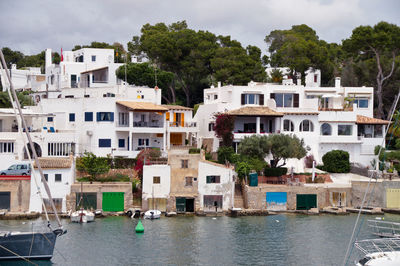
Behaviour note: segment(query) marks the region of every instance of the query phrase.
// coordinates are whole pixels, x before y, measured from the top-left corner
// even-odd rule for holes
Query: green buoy
[[[140,220],[139,220],[137,225],[135,229],[136,233],[144,233],[144,228]]]

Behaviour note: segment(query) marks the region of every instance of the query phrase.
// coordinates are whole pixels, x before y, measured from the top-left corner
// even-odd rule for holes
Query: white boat
[[[72,222],[82,223],[93,222],[95,218],[95,214],[93,212],[86,210],[81,209],[81,210],[73,212],[70,217]]]
[[[159,219],[161,215],[161,211],[157,210],[150,210],[146,211],[144,215],[144,219]]]
[[[364,253],[364,257],[358,261],[356,265],[361,266],[367,266],[376,265],[389,266],[400,265],[400,238],[387,238],[385,239],[373,239],[357,241],[355,244],[355,247]]]

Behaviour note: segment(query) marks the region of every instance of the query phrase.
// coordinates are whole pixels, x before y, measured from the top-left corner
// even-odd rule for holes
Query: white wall
[[[66,205],[66,196],[70,194],[71,186],[74,181],[74,167],[69,168],[51,169],[43,169],[43,173],[48,175],[48,183],[50,190],[52,198],[63,198],[62,207],[62,212],[67,212]],[[31,195],[29,211],[36,212],[42,212],[42,202],[38,193],[37,187],[32,172],[31,181]],[[48,196],[41,181],[39,171],[36,169],[34,170],[40,190],[43,198],[48,199]],[[61,182],[55,182],[55,174],[61,174],[62,176]]]
[[[143,168],[143,173],[142,196],[142,200],[146,200],[150,198],[169,198],[171,180],[170,173],[171,173],[169,165],[145,165]],[[153,176],[160,176],[160,184],[153,184]]]
[[[233,170],[222,165],[220,166],[206,162],[200,161],[198,171],[198,189],[200,204],[200,208],[204,208],[204,195],[223,195],[223,210],[227,211],[228,209],[233,207],[234,191],[234,181],[233,177],[234,173]],[[220,175],[220,183],[214,184],[206,184],[206,175]]]

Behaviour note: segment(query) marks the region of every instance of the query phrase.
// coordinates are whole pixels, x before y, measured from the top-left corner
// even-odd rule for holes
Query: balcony
[[[169,122],[169,127],[187,127],[191,128],[192,127],[196,127],[197,125],[197,123],[195,122],[185,122],[184,121],[183,126],[181,122]]]
[[[146,127],[155,128],[163,128],[163,122],[161,121],[140,121],[136,122],[133,122],[133,127],[137,127],[142,128]]]

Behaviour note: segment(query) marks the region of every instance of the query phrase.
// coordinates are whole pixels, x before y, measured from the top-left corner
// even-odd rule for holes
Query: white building
[[[204,90],[204,104],[200,106],[195,116],[199,128],[198,139],[198,146],[204,145],[215,151],[219,148],[219,141],[215,136],[213,128],[215,122],[214,113],[225,112],[235,116],[234,135],[234,148],[238,145],[243,138],[255,134],[263,135],[283,133],[288,134],[294,134],[303,139],[312,150],[308,153],[313,155],[318,163],[322,163],[322,156],[327,152],[333,149],[341,149],[349,152],[351,162],[356,162],[368,167],[374,156],[374,146],[382,144],[385,126],[389,122],[373,118],[373,87],[342,87],[337,77],[335,87],[327,87],[292,85],[258,84],[251,82],[246,86],[221,86]],[[295,162],[296,171],[302,171],[303,163]]]
[[[168,164],[164,164],[144,165],[143,170],[142,201],[142,208],[145,210],[156,208],[161,211],[176,211],[180,213],[201,211],[208,212],[216,212],[227,211],[231,208],[233,208],[235,183],[235,173],[232,167],[204,160],[204,151],[199,154],[189,154],[187,149],[182,149],[178,148],[169,150],[168,155]]]
[[[224,211],[228,211],[228,209],[233,208],[234,200],[234,194],[235,186],[234,173],[233,169],[229,166],[219,164],[204,160],[199,162],[198,171],[199,176],[198,183],[198,190],[200,202],[200,207],[205,211],[214,211],[219,209]]]
[[[74,172],[75,173],[74,161],[72,157],[67,157],[65,158],[38,158],[53,198],[57,211],[65,213],[67,211],[66,206],[66,196],[70,194],[71,185],[75,182]],[[43,183],[40,178],[40,173],[36,167],[33,169],[37,179],[37,186],[32,172],[31,181],[31,194],[29,210],[33,212],[43,212],[42,201],[38,192],[38,188],[39,186],[47,211],[52,212],[49,199],[44,187]]]
[[[306,87],[320,87],[321,83],[321,72],[319,69],[315,69],[309,68],[305,73],[305,81]],[[294,81],[293,80],[290,76],[290,68],[288,67],[269,67],[265,70],[267,75],[271,78],[271,75],[274,70],[277,70],[281,72],[283,77],[282,84],[285,85],[294,85]],[[301,76],[298,72],[297,82],[299,86],[301,83]]]
[[[16,64],[12,64],[10,69],[7,70],[9,73],[15,89],[20,90],[46,90],[46,77],[43,73],[42,75],[39,67],[30,67],[22,69],[17,69]],[[8,79],[4,70],[5,69],[0,69],[0,82],[2,86],[2,90],[5,91],[9,88],[9,84]]]

